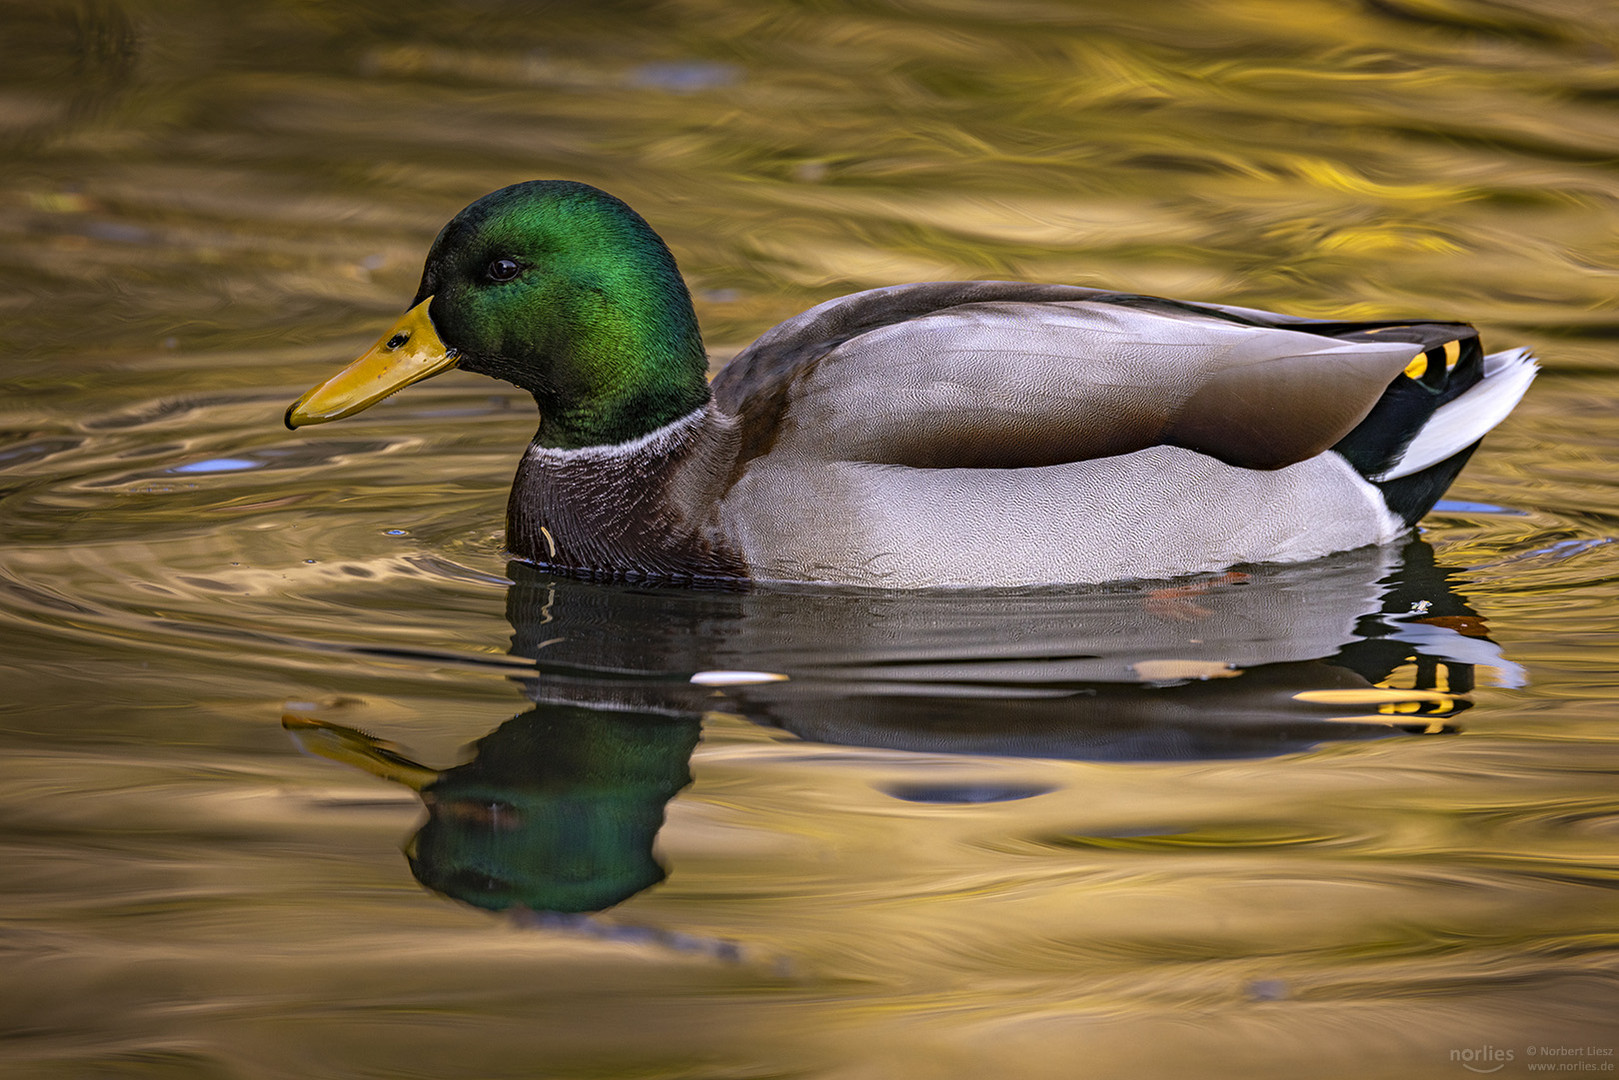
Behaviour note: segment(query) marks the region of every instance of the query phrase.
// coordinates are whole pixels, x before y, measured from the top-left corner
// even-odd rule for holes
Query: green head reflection
[[[304,748],[411,786],[419,792],[430,817],[405,848],[413,874],[428,888],[481,908],[575,913],[604,910],[661,881],[665,875],[652,850],[669,799],[690,781],[689,758],[699,738],[699,720],[652,713],[599,711],[573,706],[542,706],[509,721],[476,744],[473,761],[438,772],[409,760],[394,747],[353,730],[295,715],[283,721]]]

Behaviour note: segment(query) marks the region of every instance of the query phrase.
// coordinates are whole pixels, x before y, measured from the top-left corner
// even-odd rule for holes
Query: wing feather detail
[[[1417,350],[1400,341],[1346,341],[1276,326],[1258,326],[1182,305],[1139,306],[1087,299],[1056,302],[998,301],[960,305],[868,329],[831,344],[775,383],[782,430],[774,434],[800,452],[835,460],[929,468],[1001,468],[1036,467],[1124,454],[1158,445],[1182,446],[1243,467],[1275,470],[1330,448],[1363,418]]]

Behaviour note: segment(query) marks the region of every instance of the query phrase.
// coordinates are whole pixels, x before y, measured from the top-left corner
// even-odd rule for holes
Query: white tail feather
[[[1386,470],[1370,479],[1387,481],[1419,472],[1452,456],[1478,440],[1503,420],[1519,402],[1538,371],[1538,366],[1527,349],[1516,349],[1484,357],[1482,381],[1438,409],[1412,440],[1400,457]]]

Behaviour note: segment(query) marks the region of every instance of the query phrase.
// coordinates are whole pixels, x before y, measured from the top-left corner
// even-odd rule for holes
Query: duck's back
[[[1028,467],[1105,457],[1162,444],[1183,446],[1247,468],[1280,468],[1328,449],[1355,428],[1417,353],[1476,336],[1464,323],[1328,323],[1077,287],[958,281],[872,290],[828,302],[778,326],[737,357],[713,382],[719,407],[743,420],[753,450],[764,453],[789,439],[793,452],[840,460],[921,467]]]

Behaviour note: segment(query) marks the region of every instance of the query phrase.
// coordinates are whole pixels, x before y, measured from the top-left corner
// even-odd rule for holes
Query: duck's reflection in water
[[[480,907],[548,912],[601,911],[663,880],[652,848],[669,800],[690,781],[689,762],[705,714],[721,710],[819,742],[928,752],[1117,761],[1190,760],[1286,754],[1331,741],[1452,732],[1481,665],[1509,684],[1519,678],[1423,542],[1396,549],[1365,549],[1304,566],[1255,568],[1187,581],[1020,594],[834,594],[779,590],[710,592],[560,581],[515,564],[508,604],[516,653],[536,660],[524,686],[536,706],[478,741],[471,762],[440,771],[417,763],[397,748],[359,732],[299,714],[285,722],[304,747],[415,788],[429,817],[406,849],[413,873],[427,887]],[[760,683],[730,672],[766,672],[789,677]]]
[[[668,801],[691,780],[688,761],[701,733],[698,717],[549,705],[533,709],[505,723],[477,743],[472,761],[439,771],[417,763],[392,745],[352,729],[292,714],[283,721],[304,748],[415,788],[427,809],[428,818],[405,848],[413,875],[428,888],[482,908],[576,913],[603,910],[661,881],[665,875],[652,850]]]

